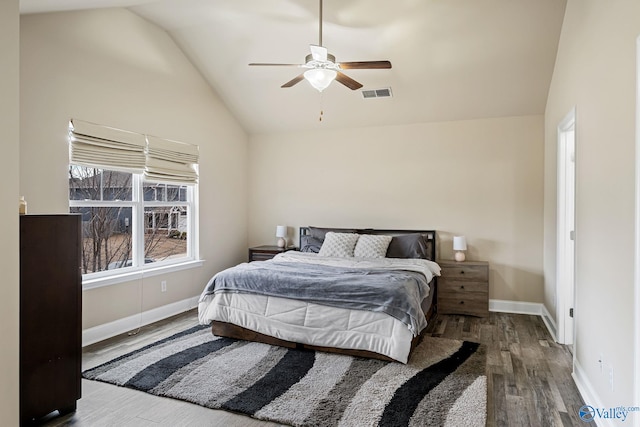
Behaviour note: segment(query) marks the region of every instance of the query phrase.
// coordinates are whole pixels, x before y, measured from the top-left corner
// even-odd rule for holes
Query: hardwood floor
[[[578,418],[577,411],[584,404],[571,377],[572,356],[567,347],[554,343],[540,318],[536,316],[492,313],[486,319],[453,315],[439,315],[430,325],[427,331],[429,335],[480,342],[487,345],[487,383],[488,387],[487,426],[581,426],[585,423]],[[75,413],[60,417],[54,413],[45,420],[44,426],[239,426],[276,426],[277,424],[259,421],[241,415],[205,408],[185,402],[154,396],[141,392],[93,381],[82,380],[82,395]],[[197,323],[197,312],[191,311],[142,328],[134,335],[123,335],[83,348],[83,370],[96,366],[113,358],[144,346]]]
[[[536,316],[499,313],[492,313],[486,318],[475,318],[463,316],[441,315],[428,328],[430,335],[479,342],[487,345],[487,383],[488,389],[487,412],[487,426],[582,426],[586,423],[579,418],[578,411],[584,403],[571,376],[572,366],[572,355],[567,346],[556,344],[552,339],[540,317]]]

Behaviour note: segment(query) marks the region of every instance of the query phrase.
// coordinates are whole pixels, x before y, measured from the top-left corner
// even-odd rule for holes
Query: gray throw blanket
[[[415,336],[426,326],[425,316],[421,308],[421,302],[428,295],[429,287],[423,274],[410,271],[338,267],[305,263],[296,263],[269,261],[241,264],[218,273],[208,283],[201,296],[200,301],[207,295],[222,292],[234,292],[288,298],[343,308],[383,312],[403,322]]]

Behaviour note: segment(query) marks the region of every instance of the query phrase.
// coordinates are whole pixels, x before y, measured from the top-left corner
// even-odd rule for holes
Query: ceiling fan
[[[319,0],[319,41],[318,45],[310,45],[310,49],[311,53],[305,57],[305,64],[259,63],[250,63],[249,66],[293,66],[308,69],[280,87],[285,88],[291,87],[305,79],[316,89],[321,92],[329,86],[334,79],[352,90],[356,90],[362,87],[363,85],[342,72],[342,70],[361,69],[389,69],[392,67],[390,61],[336,62],[335,56],[329,53],[326,47],[322,46],[322,28],[323,0]]]

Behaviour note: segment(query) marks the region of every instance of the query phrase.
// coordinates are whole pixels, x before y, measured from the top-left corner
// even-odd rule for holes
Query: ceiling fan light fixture
[[[320,92],[327,88],[336,77],[338,73],[334,70],[325,68],[313,68],[315,69],[310,69],[304,72],[304,77],[314,88]]]

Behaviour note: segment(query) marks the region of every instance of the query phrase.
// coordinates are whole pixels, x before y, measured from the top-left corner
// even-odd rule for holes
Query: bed
[[[210,324],[214,335],[284,346],[334,352],[406,363],[413,348],[436,311],[435,284],[441,268],[434,262],[436,251],[436,232],[432,230],[392,230],[301,227],[299,251],[287,251],[270,260],[244,263],[218,273],[211,278],[201,295],[198,306],[200,324]]]

